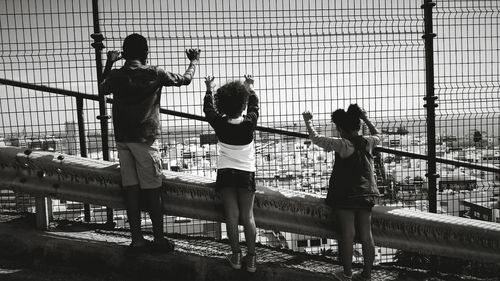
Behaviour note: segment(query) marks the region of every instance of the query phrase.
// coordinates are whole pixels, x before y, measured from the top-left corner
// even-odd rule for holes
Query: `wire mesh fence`
[[[436,94],[439,98],[438,102],[436,128],[440,156],[498,168],[500,164],[500,118],[499,73],[500,59],[498,45],[500,35],[499,24],[500,3],[496,1],[480,1],[473,3],[458,1],[439,1],[435,11],[436,45],[435,52]],[[455,167],[448,165],[440,165],[437,170],[440,175],[438,199],[438,205],[443,213],[499,222],[498,213],[499,173]]]
[[[105,38],[103,52],[114,49],[120,50],[124,37],[136,31],[149,39],[149,63],[176,73],[183,73],[189,63],[183,51],[188,48],[202,48],[201,62],[190,86],[177,88],[163,88],[161,107],[169,110],[202,117],[202,99],[205,92],[203,77],[213,74],[219,87],[228,81],[243,79],[243,74],[253,74],[261,111],[259,126],[304,133],[301,111],[311,110],[317,130],[327,136],[339,135],[329,118],[333,110],[357,103],[367,110],[370,117],[384,134],[382,146],[423,155],[427,154],[426,115],[423,98],[425,94],[425,50],[422,38],[424,21],[420,1],[349,1],[297,0],[251,1],[229,0],[164,1],[96,0],[98,23]],[[436,129],[437,155],[446,159],[463,160],[482,165],[499,165],[499,95],[498,18],[499,4],[494,1],[438,1],[433,24],[437,33],[435,51],[435,87],[438,100]],[[92,1],[27,1],[2,0],[0,78],[60,88],[97,96],[97,76],[95,51],[91,46],[94,23]],[[82,155],[76,98],[46,92],[1,85],[0,137],[2,144]],[[258,130],[255,137],[258,183],[262,185],[325,194],[335,155],[322,151],[306,139]],[[159,139],[164,169],[215,178],[217,155],[217,148],[212,129],[202,121],[162,113],[162,132]],[[438,212],[494,221],[498,219],[498,173],[439,164],[438,169]],[[378,184],[384,196],[379,203],[428,210],[427,161],[396,154],[380,153],[377,159]],[[336,242],[332,240],[259,229],[258,240],[264,244],[314,253],[336,250]],[[103,160],[102,139],[99,122],[99,105],[96,99],[85,99],[83,103],[85,156]],[[167,216],[166,231],[221,238],[226,237],[224,224],[187,218]],[[53,200],[54,219],[83,220],[82,203]],[[23,196],[2,189],[1,207],[25,211],[17,201]],[[91,206],[91,222],[106,222],[106,212],[101,206]],[[126,213],[116,209],[112,218],[118,227],[126,227]],[[110,122],[109,141],[110,161],[118,161]],[[394,250],[379,248],[378,261],[391,261]],[[142,223],[149,227],[149,219],[145,216]]]

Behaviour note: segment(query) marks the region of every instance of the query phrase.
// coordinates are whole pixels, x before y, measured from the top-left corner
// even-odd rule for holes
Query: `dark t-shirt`
[[[151,142],[155,140],[159,134],[160,125],[159,112],[162,86],[179,86],[189,84],[190,80],[185,76],[168,72],[156,66],[143,65],[139,61],[133,60],[127,60],[122,68],[112,70],[106,78],[100,85],[101,91],[105,94],[113,93],[113,123],[116,142]]]

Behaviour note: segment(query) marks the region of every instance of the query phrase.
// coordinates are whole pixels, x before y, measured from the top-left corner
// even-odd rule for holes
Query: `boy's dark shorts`
[[[241,188],[246,189],[254,193],[256,189],[255,180],[255,172],[251,172],[229,168],[225,168],[221,169],[217,169],[216,189],[229,188]]]

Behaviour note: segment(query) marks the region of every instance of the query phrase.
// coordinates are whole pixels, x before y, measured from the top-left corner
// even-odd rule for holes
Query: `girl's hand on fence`
[[[313,119],[313,117],[312,113],[311,113],[308,111],[304,111],[302,114],[304,121],[306,121],[306,122],[312,119]]]
[[[121,53],[115,50],[112,50],[107,52],[107,60],[114,63],[122,58]]]
[[[368,119],[368,115],[366,110],[365,109],[360,107],[361,114],[360,119],[363,120],[363,121]]]
[[[246,75],[244,75],[245,80],[244,83],[248,85],[253,85],[254,83],[254,79],[252,75],[248,74]]]
[[[191,48],[193,49],[188,49],[186,50],[186,54],[189,60],[192,61],[198,61],[200,57],[201,50],[196,48]]]
[[[212,91],[215,87],[216,85],[214,81],[215,77],[213,76],[208,76],[206,77],[205,78],[205,82],[207,89],[208,90]]]

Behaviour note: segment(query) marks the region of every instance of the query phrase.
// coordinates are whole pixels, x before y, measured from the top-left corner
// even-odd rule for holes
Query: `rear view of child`
[[[339,228],[339,249],[341,262],[343,266],[343,272],[336,272],[335,276],[340,280],[371,280],[371,273],[375,255],[375,249],[371,229],[371,211],[376,199],[379,195],[375,179],[372,152],[374,147],[380,143],[379,132],[370,121],[365,112],[356,104],[351,104],[346,112],[341,108],[332,113],[332,120],[340,134],[340,138],[319,136],[312,124],[312,114],[307,111],[302,114],[312,142],[328,151],[335,151],[335,161],[330,179],[326,203],[333,208]],[[362,247],[364,266],[362,273],[352,274],[352,263],[353,245],[355,234],[358,234]],[[360,120],[364,121],[370,132],[370,136],[359,135],[360,125]]]
[[[134,252],[146,249],[148,244],[144,238],[141,229],[141,204],[145,207],[149,213],[153,225],[154,245],[157,249],[172,251],[175,245],[164,237],[163,222],[163,216],[160,193],[162,182],[161,160],[158,145],[156,141],[160,132],[160,120],[159,116],[160,100],[163,86],[177,86],[188,85],[193,78],[196,66],[199,60],[200,50],[192,49],[185,51],[190,63],[184,75],[167,72],[158,67],[147,65],[148,49],[147,40],[142,35],[134,33],[126,37],[123,44],[123,51],[122,56],[126,60],[122,68],[111,70],[113,63],[120,59],[120,53],[116,51],[108,51],[108,58],[103,75],[104,79],[100,86],[101,92],[105,94],[113,94],[113,123],[117,149],[119,158],[122,183],[125,193],[126,207],[132,238],[130,249]]]
[[[214,77],[206,77],[207,92],[204,98],[204,110],[207,120],[214,130],[218,138],[218,147],[219,153],[216,186],[222,195],[225,212],[228,237],[232,252],[227,259],[232,268],[239,270],[244,262],[247,271],[256,272],[256,256],[255,249],[256,229],[253,212],[253,207],[255,195],[255,158],[254,133],[259,115],[258,99],[253,89],[254,80],[251,76],[247,75],[244,83],[237,81],[229,82],[218,89],[215,95],[215,106],[212,93],[215,86]],[[243,223],[245,238],[247,245],[247,255],[243,258],[240,250],[238,224],[239,220]],[[242,114],[247,106],[247,115]]]

